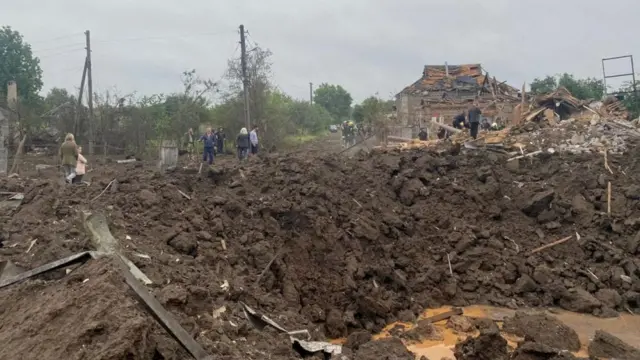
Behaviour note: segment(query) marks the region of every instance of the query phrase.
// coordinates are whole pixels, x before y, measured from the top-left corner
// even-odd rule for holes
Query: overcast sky
[[[201,76],[217,80],[223,75],[228,57],[238,57],[238,24],[244,24],[249,33],[248,41],[273,51],[274,82],[287,93],[299,98],[308,99],[309,82],[341,84],[359,101],[376,92],[386,99],[419,78],[424,64],[481,63],[492,75],[517,87],[536,77],[567,71],[581,77],[602,77],[601,58],[631,54],[640,50],[640,0],[439,0],[232,0],[55,0],[0,0],[0,24],[9,25],[23,34],[41,60],[44,73],[45,90],[55,87],[74,89],[79,86],[84,58],[84,30],[91,30],[93,51],[94,87],[97,91],[115,88],[124,94],[134,91],[145,94],[181,90],[180,72],[194,67]],[[607,66],[607,72],[631,72],[628,63],[612,62]]]

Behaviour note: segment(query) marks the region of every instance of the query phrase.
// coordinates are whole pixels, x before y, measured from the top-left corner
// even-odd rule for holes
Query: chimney
[[[448,64],[449,63],[445,62],[445,71],[446,77],[449,77],[449,71]]]
[[[15,111],[17,107],[17,85],[15,81],[9,81],[7,85],[7,104],[8,108]]]

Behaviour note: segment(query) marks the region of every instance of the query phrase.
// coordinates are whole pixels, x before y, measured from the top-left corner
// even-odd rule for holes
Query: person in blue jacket
[[[213,163],[214,159],[214,147],[217,142],[216,135],[213,133],[211,128],[207,128],[206,132],[200,139],[204,145],[203,158],[203,162],[207,161],[210,166]]]

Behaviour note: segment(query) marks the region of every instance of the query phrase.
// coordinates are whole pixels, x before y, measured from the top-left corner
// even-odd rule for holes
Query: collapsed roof
[[[485,74],[480,64],[464,64],[460,65],[425,65],[421,78],[412,84],[404,88],[398,95],[404,94],[419,95],[434,91],[440,92],[445,91],[459,90],[468,91],[485,91],[490,94],[517,96],[518,90],[504,83],[498,83],[494,78],[490,78],[487,73]]]

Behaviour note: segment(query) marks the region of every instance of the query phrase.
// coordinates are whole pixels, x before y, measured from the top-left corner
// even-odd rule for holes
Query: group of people
[[[64,143],[61,146],[59,150],[59,157],[64,173],[66,183],[75,183],[73,184],[81,183],[86,169],[87,160],[82,154],[82,147],[77,145],[73,134],[70,133],[66,135]]]
[[[203,150],[202,161],[206,162],[210,165],[213,164],[216,154],[223,154],[225,150],[226,135],[221,127],[217,131],[211,128],[207,128],[205,133],[199,139],[203,144]],[[250,133],[246,128],[242,128],[237,136],[236,141],[237,155],[240,160],[247,158],[249,153],[253,154],[257,154],[259,145],[257,131],[258,133],[258,127],[254,125]],[[193,129],[189,128],[187,134],[187,148],[191,154],[195,149],[195,139]]]
[[[346,147],[351,146],[355,144],[355,139],[357,130],[354,122],[352,121],[344,121],[341,126],[342,135],[343,141],[343,146]]]

